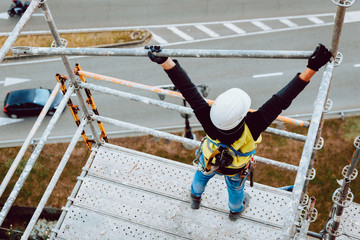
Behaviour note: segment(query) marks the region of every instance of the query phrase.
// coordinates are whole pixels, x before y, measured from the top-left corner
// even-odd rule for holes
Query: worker
[[[21,1],[19,0],[12,0],[14,8],[15,13],[18,14],[22,13],[23,11],[23,5]]]
[[[196,171],[190,189],[191,209],[199,209],[202,195],[208,182],[216,173],[224,176],[227,187],[229,199],[229,217],[231,221],[236,221],[249,204],[250,198],[249,194],[244,191],[245,181],[249,174],[250,163],[252,163],[252,157],[256,150],[256,145],[261,142],[261,134],[277,117],[281,112],[289,107],[292,101],[307,85],[315,73],[330,60],[332,55],[324,45],[319,44],[308,59],[307,67],[302,73],[298,73],[288,84],[267,101],[256,112],[248,112],[251,102],[249,95],[240,88],[232,88],[224,92],[217,97],[211,107],[201,95],[187,74],[180,65],[178,61],[167,57],[156,56],[156,52],[161,52],[162,48],[158,46],[147,47],[150,60],[161,65],[175,86],[190,105],[206,133],[206,137],[198,151],[198,162],[201,168]]]

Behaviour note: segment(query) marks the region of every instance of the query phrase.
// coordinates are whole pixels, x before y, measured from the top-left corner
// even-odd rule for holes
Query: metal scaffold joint
[[[314,146],[315,151],[316,150],[319,150],[323,148],[324,143],[324,139],[321,137],[320,137]]]
[[[323,111],[325,112],[323,113],[326,113],[330,111],[332,109],[333,103],[331,99],[327,99],[327,102],[326,103]]]
[[[299,222],[300,227],[301,225],[300,232],[296,234],[295,233],[294,239],[308,239],[307,236],[306,237],[310,224],[316,220],[318,213],[317,209],[315,208],[315,204],[316,200],[315,197],[311,197],[309,202],[306,205],[300,206]]]
[[[55,48],[57,47],[62,48],[66,48],[68,44],[68,41],[66,39],[60,38],[61,44],[62,45],[58,45],[56,41],[54,40],[51,45],[51,48]]]
[[[354,141],[354,144],[355,148],[360,149],[360,136],[357,136]]]
[[[355,167],[351,173],[350,174],[349,169],[352,166],[348,165],[347,165],[343,168],[342,173],[343,177],[346,178],[344,177],[349,177],[351,181],[355,180],[355,178],[356,178],[358,174],[358,171]]]
[[[311,212],[308,206],[304,206],[301,208],[300,219],[300,223],[301,223],[305,220],[307,220],[311,222],[311,223],[316,221],[318,214],[318,210],[315,208],[311,209]]]
[[[343,54],[341,52],[337,52],[336,56],[334,58],[334,67],[336,67],[340,65],[342,63],[343,59]]]
[[[342,235],[343,235],[343,227],[341,223],[338,225],[337,230],[334,230],[333,226],[335,222],[332,218],[331,221],[330,219],[326,225],[326,229],[327,233],[334,237],[338,237]]]
[[[354,196],[350,189],[348,191],[347,195],[346,195],[344,200],[342,202],[341,198],[343,189],[342,188],[338,188],[334,193],[332,197],[333,202],[338,205],[344,207],[348,207],[353,202]]]
[[[48,1],[46,0],[40,0],[39,3],[38,9],[39,8],[41,8],[43,4],[44,4]]]
[[[316,174],[316,171],[313,167],[309,172],[306,178],[308,180],[313,180],[315,178]]]
[[[333,3],[341,7],[349,7],[353,5],[355,1],[356,0],[332,0]]]

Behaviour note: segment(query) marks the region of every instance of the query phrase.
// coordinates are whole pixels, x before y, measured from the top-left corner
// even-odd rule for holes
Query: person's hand
[[[154,55],[153,52],[157,53],[161,52],[162,49],[161,46],[145,46],[145,49],[149,49],[148,54],[148,58],[149,56],[150,60],[156,63],[161,64],[165,62],[168,58],[169,57],[159,57]]]
[[[308,59],[308,63],[307,67],[315,71],[317,71],[329,61],[332,55],[331,53],[324,45],[320,44],[319,44],[318,48],[317,46],[313,53]]]

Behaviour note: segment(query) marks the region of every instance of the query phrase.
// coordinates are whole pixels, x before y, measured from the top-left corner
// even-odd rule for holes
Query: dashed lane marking
[[[231,23],[224,23],[223,25],[229,29],[233,31],[238,34],[244,34],[247,32],[237,26]]]
[[[355,64],[354,67],[360,67],[360,64]]]
[[[269,31],[273,29],[272,28],[265,24],[259,21],[252,21],[254,22],[250,22],[261,29],[265,31]]]
[[[357,22],[360,21],[360,11],[347,11],[345,15],[344,22],[345,23]]]
[[[166,44],[169,42],[167,41],[163,38],[156,34],[152,32],[152,36],[153,40],[154,40],[160,44],[164,45],[162,44]]]
[[[212,30],[203,25],[195,25],[196,28],[202,31],[211,37],[218,37],[221,36]]]
[[[279,19],[280,22],[288,26],[289,27],[297,27],[298,25],[288,19]]]
[[[171,27],[166,28],[168,29],[180,37],[187,41],[191,41],[195,39],[193,38],[187,34],[180,30],[176,27],[173,26]]]
[[[306,18],[316,24],[322,24],[325,22],[317,17],[308,17],[310,18]]]

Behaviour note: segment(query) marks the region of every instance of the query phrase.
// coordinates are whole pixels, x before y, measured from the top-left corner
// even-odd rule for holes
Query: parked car
[[[5,98],[3,111],[11,118],[16,118],[24,116],[34,116],[39,115],[47,101],[52,91],[51,89],[36,88],[34,89],[27,89],[8,92]],[[53,115],[55,111],[63,97],[63,94],[59,91],[52,104],[47,114],[51,116]]]

